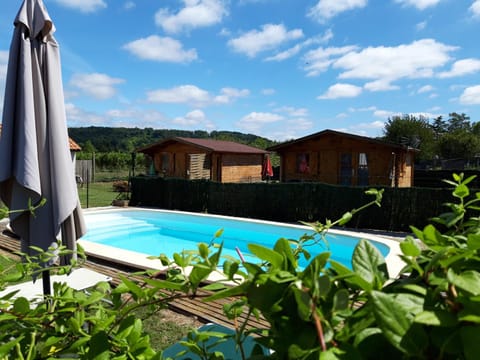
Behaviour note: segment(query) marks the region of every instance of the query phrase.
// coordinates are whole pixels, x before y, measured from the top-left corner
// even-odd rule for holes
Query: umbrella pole
[[[49,270],[43,270],[42,273],[43,291],[44,296],[51,295],[51,289],[50,274]]]

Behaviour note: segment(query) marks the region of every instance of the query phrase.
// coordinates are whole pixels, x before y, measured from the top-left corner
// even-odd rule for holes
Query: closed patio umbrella
[[[264,158],[264,162],[262,168],[262,177],[267,179],[273,176],[273,170],[272,165],[270,159],[271,158],[268,155]]]
[[[14,22],[14,31],[9,56],[0,141],[0,198],[11,210],[24,209],[28,207],[29,198],[32,204],[36,204],[43,198],[47,199],[46,204],[35,211],[34,215],[27,212],[11,214],[10,223],[13,230],[21,239],[23,252],[34,255],[29,246],[36,246],[46,250],[54,243],[61,232],[62,243],[69,249],[76,251],[76,240],[86,233],[77,191],[72,160],[69,147],[64,100],[59,49],[58,44],[53,36],[55,28],[42,0],[24,0]],[[43,271],[44,293],[50,294],[49,272]]]

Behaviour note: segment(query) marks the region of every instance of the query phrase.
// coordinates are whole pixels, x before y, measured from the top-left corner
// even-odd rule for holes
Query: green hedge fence
[[[328,219],[335,220],[345,212],[359,207],[372,199],[363,193],[368,188],[339,186],[320,183],[257,183],[241,184],[229,183],[225,184],[202,180],[192,181],[180,179],[168,179],[152,177],[136,177],[131,179],[131,206],[155,207],[165,209],[207,213],[295,223],[302,221],[324,221]],[[353,228],[392,231],[409,231],[409,225],[424,226],[430,218],[446,210],[442,204],[451,200],[451,189],[442,188],[385,188],[383,201],[381,208],[370,208],[356,215],[348,225]]]

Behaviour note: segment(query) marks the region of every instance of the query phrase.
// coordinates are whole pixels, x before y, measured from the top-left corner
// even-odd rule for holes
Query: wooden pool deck
[[[246,314],[242,314],[236,319],[228,319],[223,313],[223,309],[224,305],[230,303],[234,299],[224,299],[206,302],[202,299],[210,294],[208,291],[199,291],[198,296],[191,298],[179,298],[174,300],[169,304],[169,308],[175,312],[190,316],[194,316],[200,321],[206,323],[215,323],[233,329],[245,320]],[[110,277],[112,285],[115,286],[120,283],[120,275],[132,279],[141,279],[134,273],[146,269],[141,269],[125,265],[119,262],[107,260],[88,255],[86,262],[83,266],[87,268]],[[5,224],[0,223],[0,249],[14,257],[19,258],[15,253],[20,250],[20,241],[11,235],[6,228]],[[268,323],[264,320],[260,319],[250,318],[246,325],[248,329],[258,328],[263,329],[267,328]]]

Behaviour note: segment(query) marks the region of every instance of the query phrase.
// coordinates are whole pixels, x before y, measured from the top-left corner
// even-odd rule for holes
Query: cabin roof
[[[154,152],[158,149],[165,146],[176,142],[200,148],[208,152],[227,153],[259,154],[267,154],[268,152],[262,149],[235,142],[229,141],[196,138],[178,137],[173,137],[145,147],[136,150],[137,152],[141,152],[149,154]]]
[[[405,151],[411,151],[418,152],[419,150],[414,148],[381,140],[369,137],[346,133],[328,129],[322,131],[296,139],[272,146],[267,148],[268,151],[275,151],[284,150],[292,145],[304,142],[305,141],[312,140],[330,135],[335,135],[352,139],[364,142],[375,143],[380,145],[397,149],[401,149]]]

